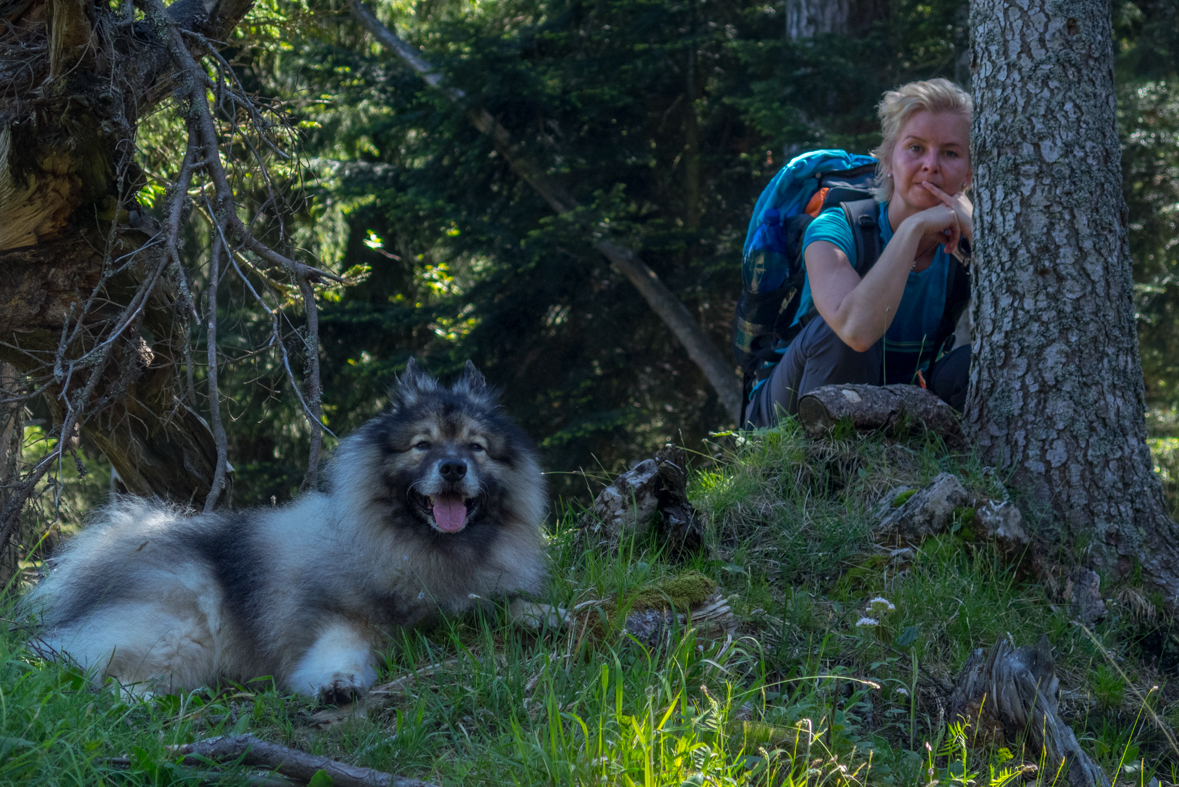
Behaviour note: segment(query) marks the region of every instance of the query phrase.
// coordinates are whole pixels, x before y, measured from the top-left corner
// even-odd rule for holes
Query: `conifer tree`
[[[1053,511],[1071,542],[1091,548],[1091,560],[1111,576],[1124,575],[1138,565],[1175,603],[1179,582],[1175,571],[1179,531],[1168,517],[1145,437],[1143,380],[1136,329],[1126,203],[1122,193],[1121,156],[1115,114],[1110,3],[1098,1],[1035,0],[1029,4],[976,0],[971,9],[975,112],[972,140],[975,172],[974,355],[966,420],[985,459],[1010,474],[1011,482]]]

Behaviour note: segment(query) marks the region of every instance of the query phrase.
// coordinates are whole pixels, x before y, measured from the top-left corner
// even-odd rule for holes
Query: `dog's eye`
[[[471,443],[468,447],[470,451],[475,452],[481,452],[485,450],[484,446],[478,443]]]
[[[428,450],[431,448],[431,444],[427,441],[422,441],[413,446],[416,450]]]

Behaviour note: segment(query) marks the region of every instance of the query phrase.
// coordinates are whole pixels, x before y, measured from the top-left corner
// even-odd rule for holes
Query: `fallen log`
[[[211,762],[236,762],[249,767],[262,768],[308,784],[319,770],[325,772],[335,787],[437,787],[429,783],[351,765],[261,740],[252,735],[216,737],[172,747],[174,753],[179,754],[183,765],[202,765]]]
[[[847,417],[859,431],[885,430],[894,431],[902,426],[934,432],[941,436],[952,450],[961,450],[968,445],[956,414],[952,407],[927,390],[911,385],[882,385],[825,385],[800,398],[798,416],[805,429],[814,436],[830,430],[837,423]]]
[[[1043,762],[1046,773],[1054,773],[1059,769],[1073,787],[1109,787],[1110,782],[1097,765],[1081,748],[1073,731],[1061,718],[1059,712],[1059,680],[1055,675],[1051,647],[1046,636],[1042,636],[1038,644],[1013,649],[1001,638],[988,652],[978,649],[965,663],[949,702],[950,720],[966,722],[966,740],[985,746],[1014,748],[1018,739],[1026,735],[1025,751],[1030,760]]]

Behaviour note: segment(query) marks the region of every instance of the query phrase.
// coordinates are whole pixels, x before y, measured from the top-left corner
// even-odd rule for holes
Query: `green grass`
[[[621,607],[650,584],[695,569],[714,579],[732,604],[741,624],[732,639],[707,640],[691,629],[677,631],[669,647],[652,650],[614,633],[598,638],[573,630],[524,631],[512,626],[502,608],[489,609],[421,631],[402,632],[389,647],[381,681],[413,675],[383,711],[322,730],[311,726],[312,703],[274,690],[266,681],[132,703],[87,688],[76,671],[37,659],[23,648],[24,632],[9,629],[0,640],[0,779],[3,783],[152,785],[248,782],[252,774],[232,767],[188,768],[171,758],[167,746],[214,735],[247,733],[359,765],[449,785],[773,785],[1064,784],[1046,771],[1028,783],[1020,774],[1037,759],[1010,741],[1004,748],[982,748],[943,714],[945,693],[970,652],[1008,636],[1019,646],[1049,635],[1062,685],[1061,705],[1084,746],[1120,784],[1146,784],[1152,776],[1173,782],[1177,759],[1164,731],[1179,718],[1179,702],[1165,676],[1176,668],[1179,641],[1148,594],[1131,586],[1111,589],[1110,615],[1089,638],[1020,564],[1003,557],[965,526],[899,555],[873,528],[878,504],[900,486],[918,487],[944,471],[955,472],[971,491],[998,497],[1006,494],[994,473],[918,435],[902,442],[846,434],[815,442],[790,425],[756,436],[720,436],[700,461],[690,494],[708,522],[708,550],[676,566],[661,557],[657,539],[624,544],[617,555],[577,551],[571,529],[582,512],[578,506],[561,507],[553,529],[550,601],[568,607],[619,598]]]

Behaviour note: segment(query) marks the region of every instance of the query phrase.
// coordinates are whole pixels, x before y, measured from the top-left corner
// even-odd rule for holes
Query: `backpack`
[[[786,164],[763,191],[754,208],[743,249],[742,266],[742,289],[736,308],[733,335],[733,351],[743,376],[743,408],[747,405],[756,383],[769,377],[789,345],[813,315],[807,314],[795,324],[805,276],[801,245],[808,225],[824,210],[839,204],[851,226],[857,252],[856,272],[862,279],[881,255],[876,202],[872,194],[876,160],[870,157],[837,150],[818,150],[799,155]],[[956,257],[940,331],[949,341],[956,323],[969,298],[969,277]]]

